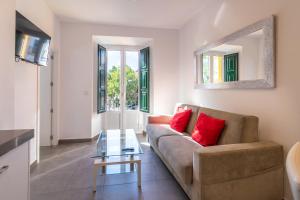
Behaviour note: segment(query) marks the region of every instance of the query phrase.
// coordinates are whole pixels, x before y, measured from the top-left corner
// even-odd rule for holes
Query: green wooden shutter
[[[106,86],[107,62],[106,58],[107,56],[107,52],[105,48],[99,45],[98,46],[98,66],[97,68],[98,72],[97,91],[97,112],[100,113],[106,112]]]
[[[150,109],[150,84],[149,86],[150,80],[150,48],[148,47],[141,50],[140,51],[140,64],[139,69],[140,89],[140,111],[144,112],[149,113]]]
[[[224,56],[224,80],[225,82],[238,81],[238,60],[239,54],[237,53],[233,53],[235,54],[229,54]]]

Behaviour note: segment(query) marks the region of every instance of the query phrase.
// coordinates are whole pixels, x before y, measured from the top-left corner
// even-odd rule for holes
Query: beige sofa
[[[207,108],[183,104],[193,110],[191,118],[185,133],[179,133],[169,127],[170,116],[149,116],[148,120],[147,131],[150,144],[153,149],[165,164],[189,197],[193,200],[281,200],[283,196],[283,151],[282,146],[271,142],[260,142],[258,138],[258,118],[253,116],[248,116],[215,110]],[[193,141],[190,136],[198,116],[202,111],[210,116],[226,120],[225,127],[220,138],[216,146],[204,147]]]

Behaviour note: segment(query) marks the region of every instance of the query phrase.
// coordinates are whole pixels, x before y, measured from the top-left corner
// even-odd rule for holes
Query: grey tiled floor
[[[138,189],[136,181],[136,173],[131,173],[107,175],[104,176],[100,175],[97,178],[97,192],[93,194],[92,187],[92,160],[90,157],[95,151],[95,143],[84,143],[63,145],[53,148],[41,148],[41,162],[31,173],[31,200],[137,200],[184,200],[188,198],[156,154],[151,150],[146,142],[144,137],[139,137],[144,153],[141,157],[142,161],[142,188]]]

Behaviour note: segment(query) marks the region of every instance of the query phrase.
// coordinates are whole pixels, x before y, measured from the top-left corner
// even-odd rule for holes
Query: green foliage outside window
[[[126,103],[127,109],[134,110],[138,108],[138,73],[128,66],[126,66],[125,69],[126,90]]]
[[[113,66],[112,69],[109,70],[107,76],[107,87],[108,107],[111,108],[118,108],[120,105],[120,96],[119,98],[120,90],[120,68],[115,66]]]
[[[108,79],[107,84],[107,88],[108,106],[113,110],[120,107],[120,76],[121,72],[120,71],[120,67],[113,66],[108,72],[107,79]],[[126,105],[127,109],[135,110],[137,108],[138,104],[138,73],[128,66],[126,66],[125,69],[126,92]]]

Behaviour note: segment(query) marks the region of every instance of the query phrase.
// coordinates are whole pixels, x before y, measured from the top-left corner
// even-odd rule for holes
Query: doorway
[[[133,129],[137,132],[139,131],[141,126],[140,122],[139,103],[139,49],[135,48],[117,47],[107,48],[107,79],[106,98],[105,129]]]

